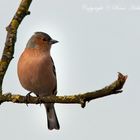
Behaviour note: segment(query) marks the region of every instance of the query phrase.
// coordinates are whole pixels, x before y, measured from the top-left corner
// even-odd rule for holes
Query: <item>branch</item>
[[[86,102],[88,102],[94,99],[100,98],[106,96],[114,94],[117,94],[122,92],[122,90],[121,90],[127,78],[127,76],[125,76],[120,73],[118,73],[118,79],[108,86],[107,86],[104,88],[96,91],[90,92],[89,92],[82,94],[67,96],[54,96],[36,97],[30,96],[30,98],[26,98],[26,96],[18,95],[13,95],[10,93],[1,95],[0,98],[0,103],[7,102],[19,103],[23,103],[27,104],[28,103],[33,104],[50,103],[69,103],[82,104],[80,105],[84,108],[86,104]]]
[[[2,95],[2,85],[4,76],[11,61],[13,57],[14,52],[14,48],[16,40],[17,32],[19,26],[26,15],[30,14],[30,12],[28,10],[32,0],[22,0],[14,16],[9,25],[6,29],[7,31],[7,35],[4,49],[1,60],[0,61],[0,103],[8,102],[19,103],[23,103],[27,104],[28,103],[32,104],[51,103],[70,103],[81,104],[82,107],[85,107],[86,103],[87,102],[91,101],[91,100],[99,98],[110,95],[120,93],[123,91],[121,90],[127,78],[127,76],[125,76],[120,73],[118,75],[118,79],[108,86],[105,87],[105,88],[95,91],[77,95],[65,96],[53,96],[39,97],[35,97],[31,96],[30,98],[25,97],[27,96],[17,95],[12,95],[11,93],[5,94]]]
[[[22,0],[19,6],[19,7],[16,12],[8,27],[6,28],[7,32],[7,35],[5,45],[3,52],[2,57],[0,61],[0,94],[2,94],[2,85],[4,76],[11,61],[13,57],[14,52],[14,48],[16,40],[17,30],[22,21],[25,16],[30,14],[30,12],[28,10],[30,5],[32,1],[33,0]]]

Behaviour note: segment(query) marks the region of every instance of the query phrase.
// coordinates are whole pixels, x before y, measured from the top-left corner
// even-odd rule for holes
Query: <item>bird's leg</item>
[[[28,101],[30,100],[31,94],[32,93],[34,92],[30,92],[26,95],[25,100],[27,107],[28,105]],[[41,101],[40,96],[34,93],[38,98],[37,101],[37,103],[38,101],[41,107]]]
[[[31,91],[25,96],[25,100],[27,107],[28,105],[28,100],[30,100],[30,97],[32,92]]]

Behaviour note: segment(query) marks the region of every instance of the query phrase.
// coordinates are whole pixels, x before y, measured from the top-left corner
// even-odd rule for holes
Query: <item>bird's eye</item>
[[[47,41],[47,39],[45,38],[43,38],[43,41]]]

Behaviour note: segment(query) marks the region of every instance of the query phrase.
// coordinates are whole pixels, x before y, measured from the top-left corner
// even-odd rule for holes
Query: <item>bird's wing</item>
[[[54,90],[53,89],[53,94],[56,95],[57,93],[57,83],[56,70],[53,59],[52,60],[52,56],[51,59],[53,66],[53,72],[55,76],[56,80],[56,84]]]
[[[53,72],[56,77],[56,70],[53,59],[52,60],[52,56],[51,59],[53,66]]]

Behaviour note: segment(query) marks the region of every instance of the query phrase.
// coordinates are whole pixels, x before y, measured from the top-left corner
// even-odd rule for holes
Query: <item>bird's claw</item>
[[[25,102],[28,107],[28,103],[30,102],[28,102],[30,99],[31,93],[33,92],[29,92],[25,97]]]
[[[31,95],[32,92],[29,92],[25,97],[25,102],[27,106],[28,106],[28,105]],[[34,94],[37,96],[37,101],[40,105],[41,107],[41,102],[42,104],[41,99],[38,95]]]

